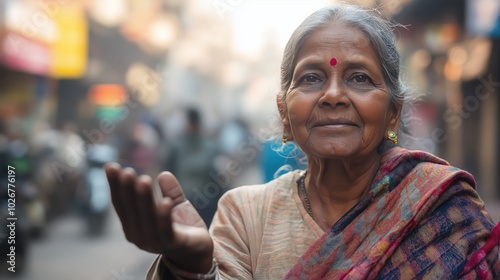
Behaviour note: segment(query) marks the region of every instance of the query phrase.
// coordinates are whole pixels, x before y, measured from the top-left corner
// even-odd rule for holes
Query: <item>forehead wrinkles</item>
[[[363,48],[369,45],[369,41],[364,34],[356,29],[350,28],[351,32],[335,32],[331,30],[319,30],[318,34],[314,34],[310,38],[311,43],[315,41],[314,43],[327,45],[332,46],[336,48],[348,48],[354,45],[359,48]]]
[[[361,31],[356,28],[347,25],[332,23],[331,24],[313,32],[298,51],[294,70],[297,66],[297,63],[310,55],[321,54],[325,51],[331,51],[339,54],[354,55],[352,54],[368,55],[367,51],[376,56],[376,54],[367,36]]]
[[[348,25],[333,22],[328,25],[313,32],[309,39],[314,38],[318,38],[318,36],[326,43],[334,43],[342,45],[355,43],[359,47],[364,47],[369,45],[369,40],[367,36],[362,31],[355,27]]]

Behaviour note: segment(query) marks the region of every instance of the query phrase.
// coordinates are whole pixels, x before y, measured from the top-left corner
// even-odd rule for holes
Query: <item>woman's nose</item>
[[[331,79],[329,83],[327,83],[318,102],[320,107],[327,107],[348,106],[351,104],[349,99],[346,93],[346,90],[342,81],[335,79]]]

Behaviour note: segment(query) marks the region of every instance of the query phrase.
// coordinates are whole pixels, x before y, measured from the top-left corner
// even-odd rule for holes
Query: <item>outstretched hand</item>
[[[209,271],[212,265],[213,243],[206,226],[196,210],[186,198],[179,183],[173,174],[169,172],[162,172],[158,177],[158,182],[163,196],[155,201],[152,177],[145,175],[137,176],[133,168],[122,168],[118,163],[110,163],[105,166],[105,170],[110,187],[112,202],[121,222],[127,240],[133,243],[138,247],[152,253],[161,254],[181,268],[193,272],[205,273]]]

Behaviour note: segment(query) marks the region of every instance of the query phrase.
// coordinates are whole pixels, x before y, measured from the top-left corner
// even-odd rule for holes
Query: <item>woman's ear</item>
[[[280,119],[283,125],[283,134],[286,134],[287,138],[286,140],[288,141],[292,141],[293,137],[291,133],[290,125],[287,108],[285,100],[285,94],[281,93],[277,95],[276,99],[278,110],[280,115]]]
[[[391,105],[390,115],[389,116],[389,120],[388,129],[398,133],[398,129],[401,115],[402,111],[402,104],[393,104],[395,105]]]

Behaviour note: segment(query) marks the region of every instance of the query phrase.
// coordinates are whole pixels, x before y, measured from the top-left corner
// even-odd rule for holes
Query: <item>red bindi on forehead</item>
[[[335,66],[337,63],[337,59],[336,58],[332,58],[330,61],[330,65],[333,66]]]

